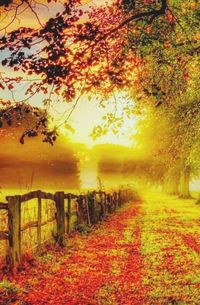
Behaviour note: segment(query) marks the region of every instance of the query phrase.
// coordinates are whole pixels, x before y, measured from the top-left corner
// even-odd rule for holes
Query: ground
[[[1,294],[0,298],[0,304],[47,305],[51,304],[66,305],[152,305],[200,305],[200,205],[196,205],[194,200],[182,200],[167,196],[149,193],[145,195],[143,199],[125,205],[86,235],[72,234],[67,243],[67,247],[63,249],[47,248],[39,257],[35,259],[28,255],[21,267],[21,271],[8,278],[6,274],[0,285]]]

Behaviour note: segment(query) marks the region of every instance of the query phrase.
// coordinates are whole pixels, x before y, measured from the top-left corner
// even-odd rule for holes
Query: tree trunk
[[[191,196],[189,188],[190,174],[190,170],[189,166],[182,166],[180,173],[180,188],[179,197],[182,198],[191,198]]]
[[[165,178],[164,181],[163,190],[166,194],[173,195],[178,195],[179,193],[179,182],[180,176],[177,170],[178,169],[175,169],[171,170],[167,173]]]

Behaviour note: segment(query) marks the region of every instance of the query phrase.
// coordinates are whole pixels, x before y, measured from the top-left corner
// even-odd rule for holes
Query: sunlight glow
[[[78,157],[79,161],[79,171],[80,187],[82,190],[89,189],[96,189],[98,186],[97,180],[98,172],[98,164],[96,159],[91,160],[90,156],[84,152],[79,151],[76,155]]]
[[[66,118],[68,113],[72,106],[66,103],[61,103],[56,107],[57,115],[53,109],[52,113],[59,125],[60,124],[59,130],[64,136],[68,136],[72,141],[76,142],[80,142],[86,144],[89,148],[97,144],[109,143],[122,145],[127,146],[132,146],[133,144],[132,136],[136,132],[136,128],[137,118],[134,116],[129,117],[131,118],[126,117],[121,127],[118,128],[117,134],[113,133],[111,129],[104,135],[94,140],[91,135],[92,131],[95,126],[104,124],[105,123],[102,117],[109,113],[115,114],[118,118],[119,117],[123,116],[123,106],[126,101],[125,98],[118,97],[117,102],[117,106],[114,103],[113,99],[111,97],[106,103],[106,108],[99,107],[99,103],[95,101],[95,95],[90,102],[87,97],[83,97],[80,102],[74,110],[74,111],[68,122],[73,128],[74,132],[70,133],[65,127],[64,121],[65,117],[60,117],[58,113],[66,113]],[[117,107],[117,111],[116,112],[115,107]]]

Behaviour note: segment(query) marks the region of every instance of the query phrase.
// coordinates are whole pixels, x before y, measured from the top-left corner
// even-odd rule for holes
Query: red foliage
[[[200,244],[192,234],[184,234],[182,237],[185,244],[194,251],[198,254],[200,254]]]
[[[145,290],[142,284],[142,270],[143,264],[140,252],[141,240],[140,225],[134,228],[129,242],[123,239],[126,230],[128,230],[128,221],[130,218],[137,219],[139,210],[139,204],[134,204],[125,210],[113,215],[98,228],[93,231],[88,237],[81,237],[76,234],[72,236],[73,247],[66,255],[66,250],[62,249],[65,258],[56,271],[52,271],[52,263],[45,264],[35,260],[28,256],[22,265],[21,272],[13,276],[12,280],[24,287],[28,288],[28,293],[19,295],[19,298],[31,305],[36,305],[57,304],[61,305],[94,304],[99,304],[105,300],[111,298],[119,304],[124,304],[131,305],[144,303]],[[61,260],[61,253],[57,252],[58,256],[56,260]],[[115,265],[119,268],[119,272],[115,272]],[[119,253],[123,250],[124,257]]]

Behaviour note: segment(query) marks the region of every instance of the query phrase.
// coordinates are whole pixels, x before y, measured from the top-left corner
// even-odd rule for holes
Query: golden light
[[[57,112],[62,113],[66,113],[64,117],[52,112],[52,114],[59,126],[59,131],[64,135],[70,138],[71,141],[80,143],[84,143],[89,148],[90,148],[97,144],[103,144],[107,143],[112,144],[117,144],[131,147],[133,143],[132,136],[136,131],[137,118],[133,116],[129,118],[126,117],[121,126],[117,128],[117,135],[110,130],[104,135],[94,140],[91,135],[92,131],[95,126],[104,124],[104,120],[101,118],[108,113],[116,114],[117,118],[123,115],[123,106],[127,103],[126,99],[119,98],[118,101],[119,101],[117,105],[114,104],[113,98],[110,98],[106,103],[106,109],[99,106],[99,103],[95,101],[96,97],[94,95],[90,101],[87,100],[87,97],[83,97],[78,105],[77,105],[67,123],[73,127],[74,131],[73,133],[70,133],[68,129],[65,128],[64,122],[72,106],[71,104],[63,103],[58,104],[56,108]]]
[[[83,152],[79,152],[78,151],[77,156],[79,159],[79,171],[80,187],[82,190],[95,189],[98,187],[97,177],[98,175],[98,165],[97,160],[91,159],[90,156],[89,156]]]

